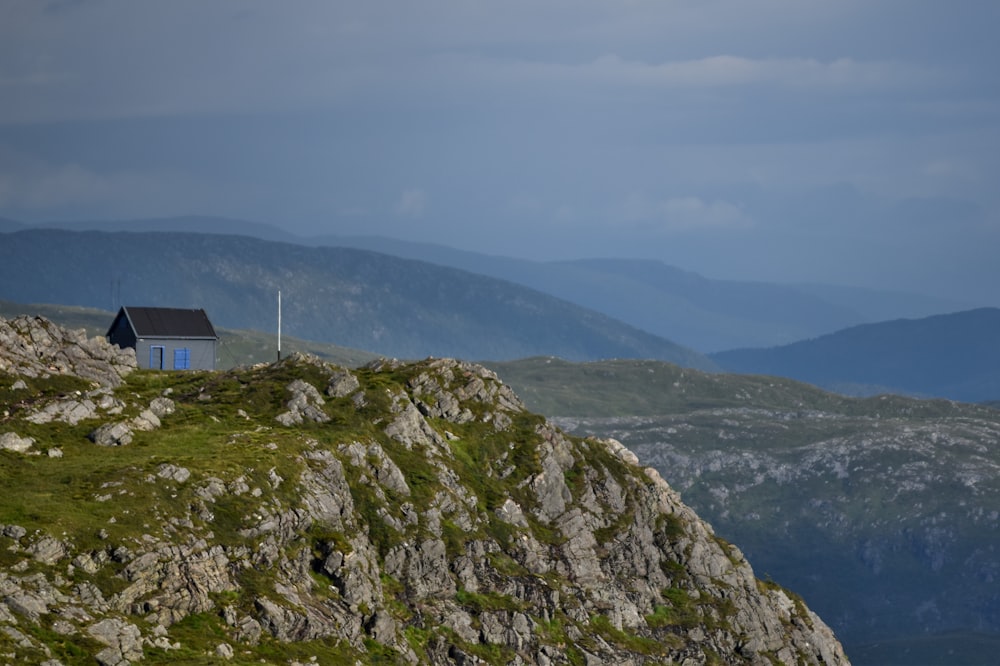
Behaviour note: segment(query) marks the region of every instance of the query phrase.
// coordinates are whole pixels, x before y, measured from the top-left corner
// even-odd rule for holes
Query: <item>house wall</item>
[[[112,329],[107,336],[110,343],[114,344],[122,348],[136,347],[136,336],[126,317],[120,315],[115,321]]]
[[[148,369],[152,367],[151,362],[156,363],[162,360],[162,364],[155,369],[171,370],[176,369],[207,370],[214,370],[216,363],[216,340],[186,339],[169,339],[143,338],[136,341],[135,346],[137,363],[140,368]],[[187,368],[181,367],[175,368],[176,350],[188,350],[187,356]],[[182,353],[179,360],[183,360],[185,355]]]

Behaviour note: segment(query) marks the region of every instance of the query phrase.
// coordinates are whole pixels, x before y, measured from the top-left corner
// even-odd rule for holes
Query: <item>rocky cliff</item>
[[[826,625],[795,595],[757,579],[740,550],[715,536],[654,470],[641,467],[633,454],[614,441],[571,437],[525,409],[516,395],[484,367],[447,359],[405,364],[385,360],[351,372],[305,356],[225,373],[129,372],[120,352],[34,317],[0,323],[0,439],[0,474],[6,491],[0,505],[0,651],[8,661],[55,664],[206,663],[706,664],[847,663],[840,645]]]

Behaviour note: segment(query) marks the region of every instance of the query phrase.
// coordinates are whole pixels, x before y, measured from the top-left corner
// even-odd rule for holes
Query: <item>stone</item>
[[[119,666],[141,660],[143,656],[141,633],[137,626],[117,618],[108,618],[99,621],[87,628],[87,633],[94,639],[108,647],[96,655],[98,662],[104,666]]]
[[[132,428],[127,424],[123,422],[103,424],[90,433],[88,437],[92,442],[100,446],[122,446],[130,444],[134,435]]]
[[[385,429],[387,435],[405,445],[409,448],[415,445],[425,445],[435,449],[444,444],[444,440],[428,423],[417,407],[409,399],[398,395],[394,408],[398,410],[396,417]]]
[[[88,338],[82,329],[71,331],[58,326],[46,318],[23,315],[10,320],[0,318],[0,371],[25,377],[45,377],[54,374],[74,375],[97,383],[103,386],[116,387],[122,383],[122,379],[137,368],[134,349],[122,349],[110,344],[102,337]]]
[[[175,412],[176,407],[174,401],[166,397],[156,397],[150,403],[149,408],[151,412],[161,419]]]
[[[29,546],[26,550],[37,561],[41,563],[51,565],[68,556],[69,550],[67,544],[49,535],[44,535],[37,541]]]
[[[280,414],[275,419],[283,425],[290,426],[300,424],[307,420],[319,423],[329,422],[330,418],[322,409],[325,402],[318,390],[310,384],[300,379],[296,379],[286,387],[286,391],[292,394],[291,398],[286,404],[289,410]]]
[[[405,544],[393,549],[386,555],[384,567],[385,571],[402,582],[414,597],[422,597],[454,594],[456,589],[455,583],[449,572],[445,543],[439,539],[427,539],[416,545]]]
[[[16,525],[7,525],[2,528],[2,535],[16,540],[22,538],[27,535],[27,530],[23,527]]]
[[[507,498],[502,505],[495,510],[497,517],[504,522],[520,527],[525,528],[529,526],[528,522],[520,506],[510,498]]]
[[[57,421],[75,425],[84,420],[92,419],[97,417],[97,407],[95,403],[89,399],[70,399],[53,401],[48,403],[38,410],[28,416],[27,420],[36,424],[42,424]]]
[[[163,479],[172,480],[182,484],[190,478],[191,474],[188,469],[170,463],[160,464],[157,472],[157,476]]]
[[[140,431],[154,431],[162,425],[159,418],[150,408],[142,411],[139,415],[132,419],[130,423],[133,430]]]
[[[37,622],[40,616],[49,612],[48,606],[45,602],[39,595],[20,591],[6,597],[3,601],[11,611],[33,622]]]
[[[327,395],[334,398],[338,398],[345,397],[352,394],[360,388],[360,381],[350,372],[344,370],[335,373],[330,379],[326,391]]]
[[[30,437],[21,437],[13,432],[8,432],[0,435],[0,449],[11,451],[17,453],[24,453],[31,449],[35,440]]]

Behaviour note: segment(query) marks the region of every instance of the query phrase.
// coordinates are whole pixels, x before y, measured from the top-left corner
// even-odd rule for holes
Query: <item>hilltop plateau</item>
[[[0,474],[6,491],[0,499],[0,650],[11,661],[47,664],[209,663],[698,664],[847,663],[841,647],[825,624],[796,596],[756,577],[739,549],[717,537],[654,470],[641,467],[634,455],[612,440],[571,437],[525,408],[516,394],[489,369],[445,358],[412,363],[381,360],[351,371],[306,355],[222,372],[136,371],[134,355],[37,317],[0,321]]]

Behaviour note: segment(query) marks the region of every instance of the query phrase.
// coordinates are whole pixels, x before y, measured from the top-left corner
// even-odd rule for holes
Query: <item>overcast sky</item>
[[[24,222],[209,214],[270,223],[300,234],[376,234],[534,260],[605,256],[653,258],[715,278],[833,282],[948,295],[976,303],[1000,305],[1000,3],[995,0],[295,0],[85,0],[0,0],[0,215]]]

